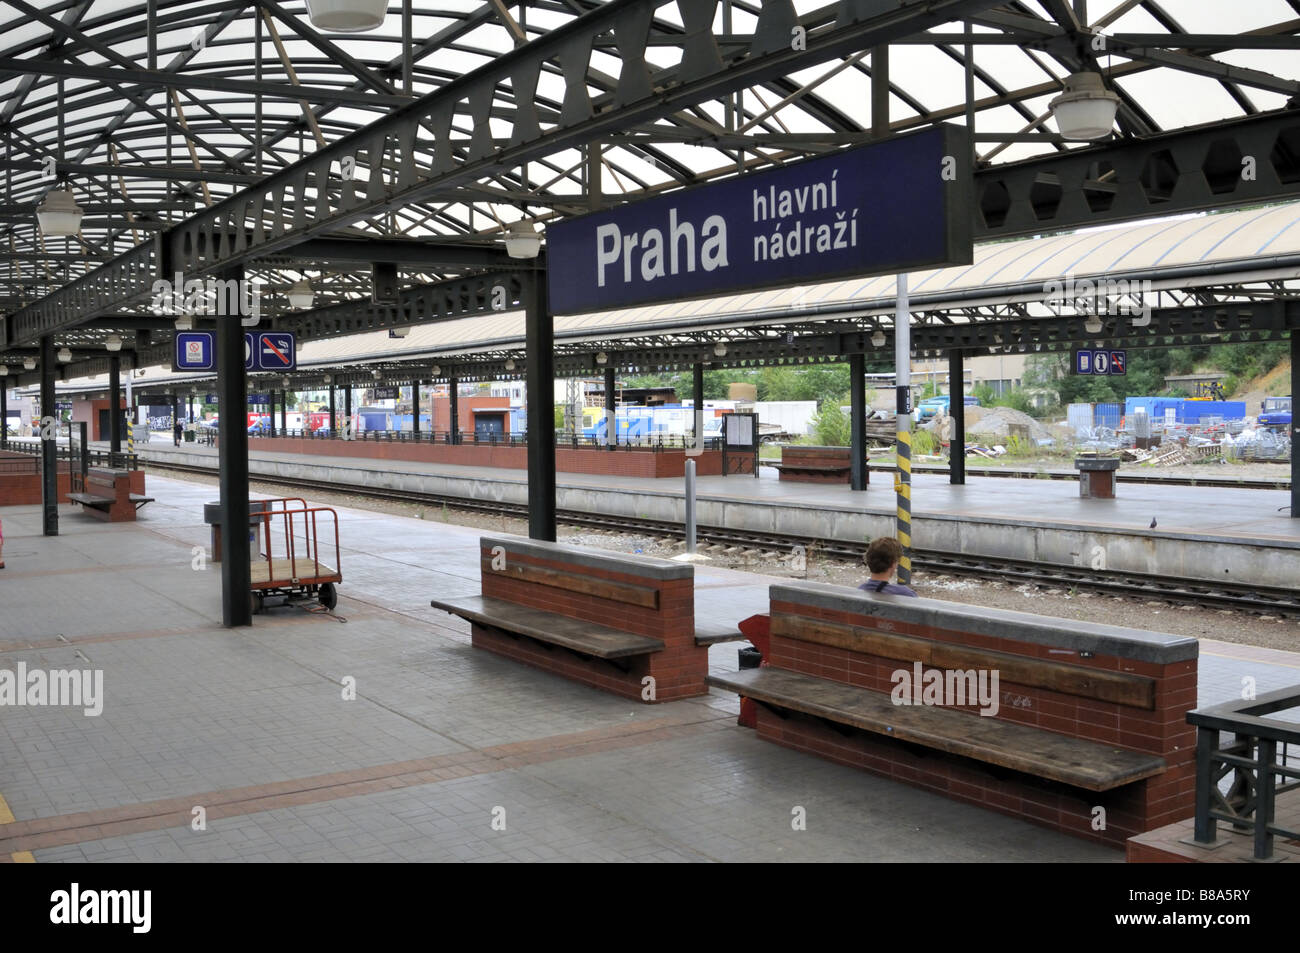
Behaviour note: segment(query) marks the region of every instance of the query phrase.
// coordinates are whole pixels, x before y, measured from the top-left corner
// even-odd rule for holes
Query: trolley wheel
[[[320,585],[318,593],[318,599],[319,603],[329,610],[333,610],[337,604],[337,593],[334,584],[326,582]]]
[[[264,610],[264,604],[265,602],[263,594],[259,591],[252,592],[252,614],[261,614]]]

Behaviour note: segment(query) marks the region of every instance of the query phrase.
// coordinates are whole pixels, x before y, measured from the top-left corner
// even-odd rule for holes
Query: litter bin
[[[1114,499],[1116,495],[1116,478],[1120,460],[1116,457],[1083,456],[1075,459],[1074,466],[1079,472],[1080,498],[1105,499]]]
[[[738,649],[738,662],[740,670],[759,668],[761,664],[762,658],[761,652],[757,648],[749,646]]]
[[[249,530],[248,534],[251,557],[255,560],[261,555],[260,548],[261,537],[260,530],[265,521],[265,514],[270,511],[268,501],[249,501]],[[204,521],[211,526],[211,561],[220,562],[222,558],[222,540],[221,506],[219,501],[206,503],[204,507]]]
[[[190,429],[183,430],[183,438],[185,443],[194,443],[196,440],[196,436],[194,430]]]

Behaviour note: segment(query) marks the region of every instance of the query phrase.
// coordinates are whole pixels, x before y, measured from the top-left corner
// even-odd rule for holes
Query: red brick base
[[[599,659],[585,659],[570,651],[475,623],[471,628],[473,646],[560,676],[637,701],[662,702],[708,694],[703,674],[692,677],[670,672],[655,673],[654,662],[662,653],[625,659],[629,671],[624,672],[612,663]],[[648,674],[655,677],[655,695],[653,699],[643,698],[643,680]]]
[[[799,716],[783,719],[765,706],[758,706],[758,735],[763,739],[1004,814],[1017,817],[1072,835],[1122,848],[1128,838],[1148,828],[1146,802],[1149,784],[1162,782],[1162,776],[1107,792],[1091,792],[860,731],[846,729],[847,734]],[[1105,808],[1105,830],[1093,830],[1094,807]]]

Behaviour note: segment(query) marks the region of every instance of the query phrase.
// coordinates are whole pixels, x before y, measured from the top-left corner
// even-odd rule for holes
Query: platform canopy
[[[487,328],[458,320],[467,341],[486,340],[501,320],[493,288],[519,306],[522,276],[542,262],[509,258],[502,238],[518,222],[540,231],[557,219],[952,121],[972,130],[976,241],[993,241],[1163,215],[1274,202],[1300,195],[1300,1],[1265,0],[1232,5],[1186,0],[937,0],[925,4],[873,0],[629,0],[514,3],[492,0],[391,3],[381,24],[369,32],[339,33],[313,25],[305,2],[6,0],[0,7],[0,191],[0,357],[14,383],[36,380],[22,365],[43,337],[67,353],[57,372],[65,381],[107,370],[107,347],[121,340],[126,366],[161,362],[177,316],[156,306],[156,282],[239,274],[261,288],[263,322],[298,331],[302,340],[486,315]],[[1079,89],[1084,75],[1117,104],[1113,123],[1095,140],[1063,139],[1054,101]],[[71,235],[37,225],[37,211],[70,200],[82,211]],[[292,309],[288,295],[308,282],[311,308]],[[325,313],[340,302],[353,305],[340,320]],[[996,284],[1016,269],[989,272]]]

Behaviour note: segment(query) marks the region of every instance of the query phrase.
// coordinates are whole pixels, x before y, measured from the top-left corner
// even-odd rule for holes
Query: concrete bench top
[[[677,579],[694,579],[694,566],[654,557],[600,551],[556,543],[532,540],[521,537],[503,535],[480,538],[481,546],[488,549],[501,545],[506,551],[543,559],[562,561],[584,567],[633,574],[661,581]]]
[[[1198,658],[1199,641],[1191,637],[1072,620],[1056,619],[1027,613],[898,595],[878,594],[841,586],[810,582],[772,585],[769,592],[770,601],[798,604],[932,627],[969,632],[982,635],[1163,664]]]

